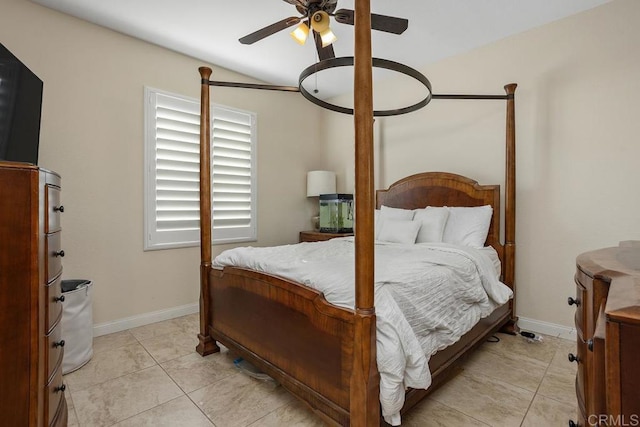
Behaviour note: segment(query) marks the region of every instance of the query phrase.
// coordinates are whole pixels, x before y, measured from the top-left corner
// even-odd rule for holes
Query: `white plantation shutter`
[[[212,204],[213,208],[212,223],[212,234],[214,241],[231,241],[255,239],[256,232],[254,216],[255,198],[255,181],[253,177],[255,173],[255,135],[253,131],[256,115],[244,112],[217,106],[212,109]]]
[[[192,246],[199,245],[199,122],[200,108],[197,100],[152,89],[145,87],[145,141],[146,145],[145,162],[145,250]],[[212,110],[212,234],[214,243],[238,242],[256,240],[255,214],[255,114],[240,111],[216,105]]]

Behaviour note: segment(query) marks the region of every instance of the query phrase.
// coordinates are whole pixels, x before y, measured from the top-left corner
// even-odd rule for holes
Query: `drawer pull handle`
[[[55,297],[54,300],[54,302],[64,302],[65,300],[65,296],[63,295],[59,297]]]
[[[54,252],[54,256],[57,257],[64,257],[65,255],[65,254],[64,250],[61,250],[57,252]]]
[[[589,339],[587,342],[587,346],[589,350],[593,352],[594,348],[594,343],[593,339]]]
[[[58,207],[54,207],[53,210],[57,212],[63,213],[64,211],[64,206],[62,205]]]
[[[62,386],[58,386],[54,388],[54,392],[64,392],[66,389],[66,385],[64,384],[60,385]]]
[[[54,342],[53,345],[54,348],[60,347],[64,347],[65,346],[65,342],[66,341],[62,340],[58,342]]]
[[[579,363],[580,362],[579,358],[572,353],[570,353],[569,352],[568,357],[569,362],[575,362]]]
[[[573,297],[569,297],[568,300],[568,305],[571,305],[569,306],[576,304],[574,305],[579,306],[580,304],[580,300],[576,298],[575,300]]]

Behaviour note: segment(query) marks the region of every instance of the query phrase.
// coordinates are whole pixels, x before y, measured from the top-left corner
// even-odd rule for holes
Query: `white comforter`
[[[380,398],[383,415],[391,425],[400,425],[399,412],[404,403],[405,387],[426,388],[432,383],[427,361],[433,353],[454,343],[481,319],[509,300],[513,292],[506,286],[499,282],[494,263],[482,250],[445,244],[383,244],[377,241],[375,253],[375,307],[377,319],[377,363],[380,374]],[[326,241],[265,248],[242,247],[228,250],[216,257],[213,263],[215,267],[236,266],[270,273],[302,283],[323,292],[326,299],[333,304],[354,309],[354,250],[353,237]]]

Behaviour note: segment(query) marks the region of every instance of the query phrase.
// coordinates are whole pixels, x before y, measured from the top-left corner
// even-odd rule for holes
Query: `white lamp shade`
[[[307,174],[307,197],[316,197],[322,194],[332,194],[336,193],[336,176],[334,172],[328,171],[309,171]]]
[[[304,45],[308,37],[309,33],[309,28],[306,22],[303,22],[294,29],[290,34],[296,42],[300,44],[300,45]]]

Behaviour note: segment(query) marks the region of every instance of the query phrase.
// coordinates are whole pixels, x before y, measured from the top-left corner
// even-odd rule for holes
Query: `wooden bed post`
[[[356,231],[355,236],[355,315],[353,368],[350,383],[350,425],[355,426],[365,426],[378,425],[380,421],[379,378],[376,359],[376,322],[374,302],[374,240],[373,235],[374,205],[373,120],[373,102],[370,0],[356,0],[355,6],[354,100],[355,156]]]
[[[514,291],[513,298],[510,302],[511,310],[511,321],[505,326],[504,331],[515,334],[518,329],[516,323],[518,319],[515,313],[516,306],[515,279],[515,237],[516,215],[516,173],[515,118],[515,91],[518,84],[512,83],[504,87],[508,97],[507,101],[506,120],[506,139],[505,198],[505,240],[504,249],[505,267],[503,281]]]
[[[198,335],[199,343],[196,348],[197,353],[204,356],[221,350],[207,332],[211,317],[209,299],[209,273],[212,255],[211,247],[212,239],[211,233],[210,162],[210,138],[209,79],[212,73],[211,67],[200,67],[201,82],[200,147],[200,229],[201,255],[200,278],[200,331]]]

